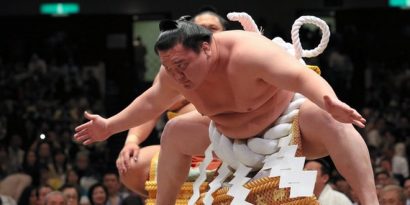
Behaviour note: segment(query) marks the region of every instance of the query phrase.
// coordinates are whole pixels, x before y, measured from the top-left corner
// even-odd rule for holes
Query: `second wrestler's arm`
[[[154,128],[158,119],[159,118],[156,118],[154,119],[144,123],[141,125],[134,127],[129,130],[125,144],[129,143],[133,143],[138,145],[145,141],[148,137]]]

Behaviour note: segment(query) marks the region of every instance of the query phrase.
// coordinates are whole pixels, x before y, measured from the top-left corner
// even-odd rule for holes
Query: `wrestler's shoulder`
[[[254,45],[265,45],[261,47],[267,46],[272,44],[270,40],[264,36],[258,33],[240,30],[231,30],[233,31],[229,31],[221,32],[215,35],[219,42],[223,42],[223,44],[233,46],[232,48],[240,48],[241,51],[243,47],[247,47],[247,48],[251,47],[251,48],[256,46]]]
[[[250,37],[263,38],[263,36],[258,33],[254,32],[252,32],[241,30],[227,30],[229,31],[218,32],[213,35],[219,38],[225,38],[232,39],[239,38]]]

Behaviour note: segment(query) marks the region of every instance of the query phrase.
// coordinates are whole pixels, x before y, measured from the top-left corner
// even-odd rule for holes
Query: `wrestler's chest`
[[[258,87],[258,89],[250,85],[245,85],[227,86],[221,85],[223,86],[217,86],[210,90],[199,90],[194,94],[187,96],[190,102],[194,104],[197,110],[204,115],[210,116],[219,114],[224,113],[243,113],[250,112],[257,109],[269,99],[273,95],[273,90],[266,87]]]

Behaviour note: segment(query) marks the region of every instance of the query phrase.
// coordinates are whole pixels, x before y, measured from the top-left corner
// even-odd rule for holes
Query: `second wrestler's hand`
[[[108,124],[107,119],[101,117],[101,116],[93,114],[89,114],[88,112],[84,112],[84,117],[89,120],[89,121],[75,128],[75,132],[74,137],[75,140],[86,145],[92,144],[92,143],[105,140],[111,135],[108,130],[107,127]]]
[[[119,172],[119,173],[123,173],[122,174],[127,172],[129,167],[130,167],[130,164],[134,162],[137,162],[140,149],[140,147],[135,143],[126,143],[120,153],[116,161],[116,165]]]
[[[331,114],[333,118],[341,122],[346,123],[351,123],[359,127],[364,128],[365,126],[366,120],[354,109],[345,103],[337,99],[333,99],[328,96],[324,96],[325,108],[327,112]]]

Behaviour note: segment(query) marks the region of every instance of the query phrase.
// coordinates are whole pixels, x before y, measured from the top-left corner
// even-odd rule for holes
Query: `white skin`
[[[289,103],[293,92],[301,93],[309,99],[300,107],[299,122],[305,157],[316,158],[330,155],[338,170],[347,180],[359,197],[362,205],[378,205],[369,154],[365,142],[352,125],[364,127],[365,120],[357,111],[338,99],[333,90],[325,80],[304,66],[270,40],[258,34],[240,31],[229,31],[215,34],[211,43],[203,42],[198,53],[179,44],[168,50],[159,52],[162,64],[158,82],[136,99],[121,112],[107,119],[97,115],[85,113],[85,117],[90,120],[76,128],[75,139],[86,144],[104,140],[113,134],[141,124],[163,112],[182,95],[194,105],[199,112],[213,120],[218,130],[231,138],[249,138],[260,133],[277,118]],[[176,196],[189,170],[190,156],[203,153],[209,142],[208,136],[199,134],[192,136],[196,128],[209,127],[207,123],[199,116],[193,114],[185,117],[191,121],[176,121],[166,126],[162,137],[158,171],[158,182],[157,203],[162,205],[175,204]],[[186,127],[185,132],[177,133],[171,128],[177,125]]]
[[[149,176],[150,164],[152,159],[160,150],[160,145],[153,145],[140,148],[140,144],[146,140],[154,128],[158,118],[156,118],[136,127],[130,129],[125,143],[116,161],[117,168],[120,174],[121,182],[127,187],[142,197],[147,197],[147,192],[145,189],[145,183]],[[210,30],[214,33],[223,31],[224,29],[217,16],[207,13],[196,15],[193,21],[196,24],[204,27]],[[181,97],[179,101],[170,107],[169,110],[174,110],[178,116],[191,112],[197,112],[195,108],[191,103],[187,104],[181,104],[185,99]],[[195,133],[203,133],[203,135],[207,135],[208,129],[204,127],[196,130]],[[174,126],[175,133],[184,132],[185,127]]]

